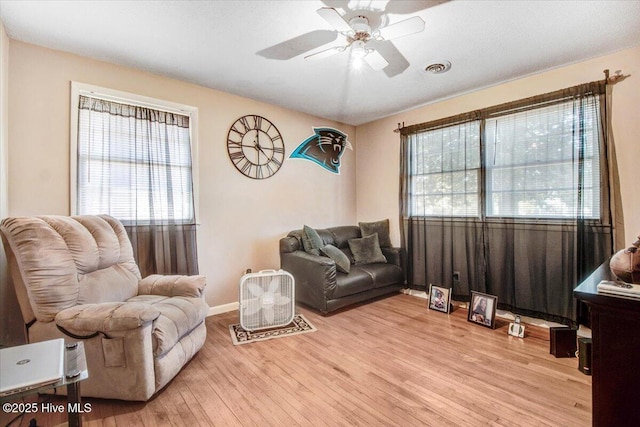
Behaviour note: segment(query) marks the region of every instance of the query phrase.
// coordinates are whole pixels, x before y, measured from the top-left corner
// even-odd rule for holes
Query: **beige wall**
[[[354,224],[356,219],[355,174],[356,159],[355,128],[348,126],[195,85],[115,65],[76,56],[12,40],[10,46],[10,76],[9,109],[12,119],[9,135],[9,215],[69,214],[69,116],[70,81],[76,81],[194,106],[199,109],[199,227],[198,231],[200,272],[208,277],[206,299],[210,306],[219,306],[237,301],[239,279],[247,267],[256,270],[279,267],[278,240],[291,230],[300,228],[305,224],[315,227]],[[312,132],[312,126],[334,126],[347,133],[355,149],[342,155],[341,175],[333,174],[308,161],[287,158],[278,174],[266,180],[252,180],[241,175],[230,162],[226,149],[228,127],[238,118],[247,114],[259,114],[271,120],[283,135],[287,156]]]
[[[399,134],[393,132],[399,122],[411,125],[491,106],[604,78],[603,69],[620,70],[632,76],[613,87],[613,132],[617,151],[625,228],[625,246],[634,241],[640,233],[640,192],[638,188],[638,172],[640,164],[640,46],[634,48],[560,68],[415,109],[357,127],[358,139],[357,166],[357,214],[359,220],[371,220],[379,218],[390,218],[392,222],[392,239],[395,244],[400,242],[398,197],[399,177]],[[445,75],[425,76],[425,84],[438,85],[438,79],[447,79]]]

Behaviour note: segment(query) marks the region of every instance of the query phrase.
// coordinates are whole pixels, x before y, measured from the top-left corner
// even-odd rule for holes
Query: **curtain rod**
[[[623,75],[622,70],[616,70],[614,74],[610,75],[609,69],[602,70],[606,78],[601,80],[551,92],[541,95],[537,95],[519,100],[513,101],[482,109],[460,114],[455,116],[448,117],[414,125],[406,126],[404,120],[402,123],[398,122],[397,128],[393,129],[393,133],[401,133],[406,129],[424,127],[429,124],[430,125],[438,126],[440,124],[450,123],[452,124],[458,121],[464,121],[474,117],[479,117],[482,112],[491,113],[502,110],[506,110],[511,106],[512,108],[525,103],[543,99],[557,97],[569,90],[596,84],[612,85],[622,81],[631,75]]]
[[[631,75],[623,75],[621,70],[616,70],[613,76],[610,76],[609,68],[602,71],[605,75],[605,79],[607,83],[608,84],[613,85],[624,80],[625,79]]]

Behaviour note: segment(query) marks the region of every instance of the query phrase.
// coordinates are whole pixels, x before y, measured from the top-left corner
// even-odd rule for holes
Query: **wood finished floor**
[[[161,393],[145,404],[95,399],[83,399],[92,404],[92,411],[83,417],[85,426],[317,426],[471,426],[488,425],[517,426],[591,426],[591,379],[577,370],[577,359],[557,359],[549,354],[548,331],[531,327],[525,340],[507,336],[507,322],[498,320],[495,331],[466,321],[466,309],[458,308],[450,315],[426,309],[425,299],[399,294],[325,317],[300,306],[297,310],[318,328],[316,332],[238,346],[232,346],[227,325],[238,322],[237,311],[207,318],[208,336],[205,345],[195,357]],[[66,415],[38,415],[38,426],[53,426],[66,421]],[[28,426],[30,417],[25,417],[18,425]],[[64,398],[54,397],[52,402],[65,403]],[[6,414],[1,414],[2,425],[6,424]]]

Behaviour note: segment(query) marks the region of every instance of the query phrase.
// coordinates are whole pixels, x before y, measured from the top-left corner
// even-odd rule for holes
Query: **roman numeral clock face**
[[[268,178],[275,174],[281,167],[285,157],[284,144],[280,133],[273,123],[263,117],[255,115],[247,115],[238,119],[231,127],[228,134],[227,147],[230,158],[237,170],[246,176],[253,179],[263,179]]]

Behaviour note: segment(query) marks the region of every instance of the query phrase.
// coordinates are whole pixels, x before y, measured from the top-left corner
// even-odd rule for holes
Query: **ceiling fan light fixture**
[[[358,40],[357,40],[352,43],[351,50],[351,54],[354,59],[360,59],[360,60],[366,56],[368,52],[365,46],[365,42]]]
[[[432,63],[424,68],[424,71],[431,74],[441,74],[446,72],[450,70],[451,68],[451,63],[448,61],[445,60],[441,61],[436,61]]]

